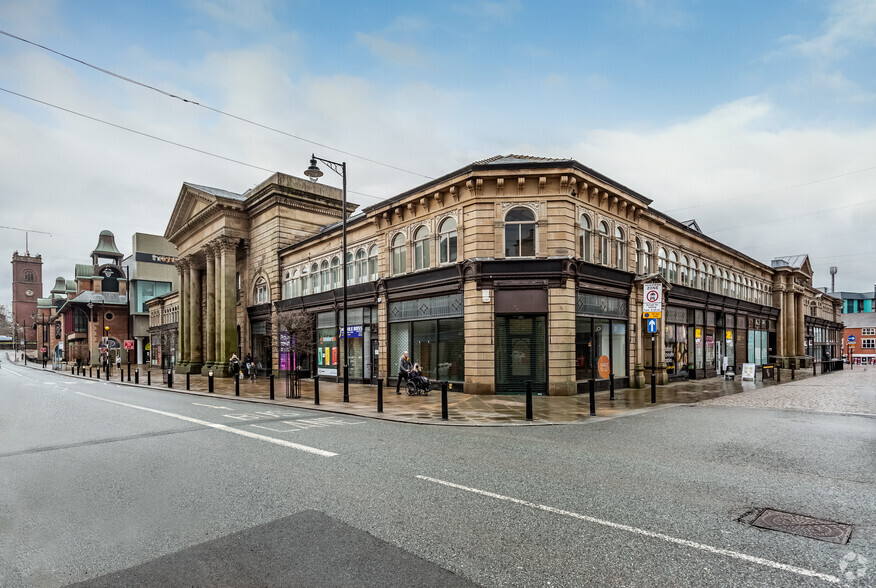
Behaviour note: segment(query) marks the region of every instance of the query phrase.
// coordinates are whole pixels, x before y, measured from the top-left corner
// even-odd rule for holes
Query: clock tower
[[[13,325],[17,324],[19,329],[14,337],[16,341],[24,341],[35,344],[36,334],[32,326],[34,322],[32,315],[37,315],[37,300],[43,296],[42,267],[42,260],[41,255],[31,256],[28,252],[22,256],[15,250],[12,260],[12,303]]]

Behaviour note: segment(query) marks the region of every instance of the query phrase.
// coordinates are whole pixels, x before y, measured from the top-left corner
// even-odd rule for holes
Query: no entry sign
[[[663,298],[662,293],[662,284],[656,283],[647,283],[643,285],[643,312],[662,312],[662,302]]]

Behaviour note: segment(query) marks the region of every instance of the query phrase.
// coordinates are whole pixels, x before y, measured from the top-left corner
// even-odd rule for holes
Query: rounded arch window
[[[31,283],[35,282],[35,276],[34,272],[30,270],[26,270],[24,273],[24,281],[27,282]]]
[[[624,230],[620,227],[616,227],[615,232],[615,267],[619,269],[625,269],[626,253],[626,238]]]
[[[267,282],[264,277],[259,277],[256,282],[254,289],[254,304],[263,304],[268,302],[267,286]]]
[[[340,275],[340,258],[336,256],[331,259],[331,289],[337,288],[341,286]]]
[[[283,281],[283,298],[289,298],[293,296],[292,272],[288,270],[284,272]]]
[[[369,276],[371,281],[376,281],[378,277],[378,248],[376,244],[370,248],[368,256],[368,270]]]
[[[303,296],[309,294],[309,286],[310,282],[308,272],[308,268],[306,264],[301,269],[301,295]]]
[[[442,222],[439,227],[439,263],[451,263],[457,261],[457,223],[454,218],[450,217]]]
[[[406,270],[406,241],[404,235],[400,233],[393,237],[391,244],[391,274],[394,275],[403,274]]]
[[[430,268],[430,255],[429,240],[430,234],[429,229],[425,226],[421,226],[416,231],[414,235],[414,270],[420,270]]]
[[[330,290],[329,268],[329,264],[328,260],[323,260],[320,265],[320,285],[321,291],[326,292]]]
[[[367,264],[367,255],[364,248],[359,248],[356,253],[356,283],[362,283],[366,282],[368,277]]]
[[[668,280],[672,283],[677,283],[678,275],[678,258],[675,252],[671,251],[669,254],[669,261]]]
[[[688,270],[687,265],[688,261],[686,256],[682,254],[679,268],[680,276],[680,284],[687,285],[688,275]]]
[[[310,268],[310,277],[311,289],[312,293],[318,293],[321,291],[320,287],[320,283],[319,266],[315,263],[313,263]]]
[[[667,256],[665,249],[661,246],[658,250],[658,269],[659,273],[664,279],[668,279],[668,275]]]
[[[592,232],[592,224],[588,214],[582,214],[580,218],[579,243],[579,254],[584,261],[588,262],[592,262],[592,241],[593,237]]]
[[[508,211],[505,216],[505,257],[515,257],[536,256],[536,244],[535,214],[531,209],[523,207],[515,207]]]
[[[610,246],[609,241],[609,231],[608,224],[604,221],[600,221],[598,226],[599,238],[599,260],[601,264],[608,265],[610,256],[609,253]]]
[[[355,284],[354,258],[354,255],[352,251],[347,251],[346,256],[346,262],[345,266],[346,276],[346,282],[347,286]]]

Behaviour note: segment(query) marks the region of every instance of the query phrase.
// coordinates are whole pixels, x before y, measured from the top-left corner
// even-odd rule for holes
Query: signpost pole
[[[652,347],[651,362],[651,404],[656,403],[656,373],[655,369],[656,363],[656,351],[655,334],[652,333],[651,338]]]

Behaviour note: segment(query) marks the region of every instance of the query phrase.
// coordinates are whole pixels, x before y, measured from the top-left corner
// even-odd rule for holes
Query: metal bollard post
[[[173,373],[172,369],[169,369],[167,375],[167,384],[168,388],[173,388]]]
[[[272,372],[269,376],[269,387],[270,399],[273,400],[275,399],[275,392],[274,388],[275,382],[274,375]]]
[[[139,384],[139,368],[135,368],[135,384]]]
[[[89,376],[90,378],[93,377],[93,367],[91,366],[89,366]]]
[[[127,364],[127,381],[130,382],[131,382],[131,365],[129,361]]]
[[[441,395],[442,413],[442,420],[448,420],[448,400],[447,396],[448,384],[445,380],[442,383]]]
[[[148,370],[147,368],[147,386],[151,386],[151,370]]]
[[[110,372],[111,370],[109,365],[108,365],[105,370],[105,373],[106,381],[109,381],[110,379]]]
[[[526,421],[533,421],[532,391],[532,380],[526,380],[526,394],[525,413],[525,417]]]
[[[795,380],[795,369],[796,365],[792,363],[791,368],[791,379],[792,381]]]
[[[777,383],[781,383],[781,366],[776,363],[776,381]]]
[[[615,386],[614,375],[613,370],[610,374],[610,400],[615,400]]]
[[[319,376],[318,374],[314,376],[314,403],[315,405],[319,405]]]
[[[75,375],[75,366],[73,367],[71,367],[71,375]]]
[[[383,378],[377,380],[377,412],[382,414],[383,410]]]
[[[596,416],[595,405],[595,382],[592,378],[589,383],[589,411],[590,416]],[[655,394],[653,386],[652,389],[652,402],[655,402]]]
[[[813,376],[814,378],[817,374],[816,373],[816,363],[813,359],[812,365],[813,369]]]
[[[235,396],[239,396],[240,394],[240,390],[239,386],[240,382],[240,374],[238,373],[239,374],[235,374],[234,378],[235,382]]]
[[[208,372],[208,393],[214,393],[214,373],[212,370]]]
[[[124,370],[120,368],[119,372],[120,374],[120,382],[124,383],[125,379],[125,377]]]
[[[186,374],[186,390],[189,391],[190,389],[190,375],[191,375],[188,371]]]

